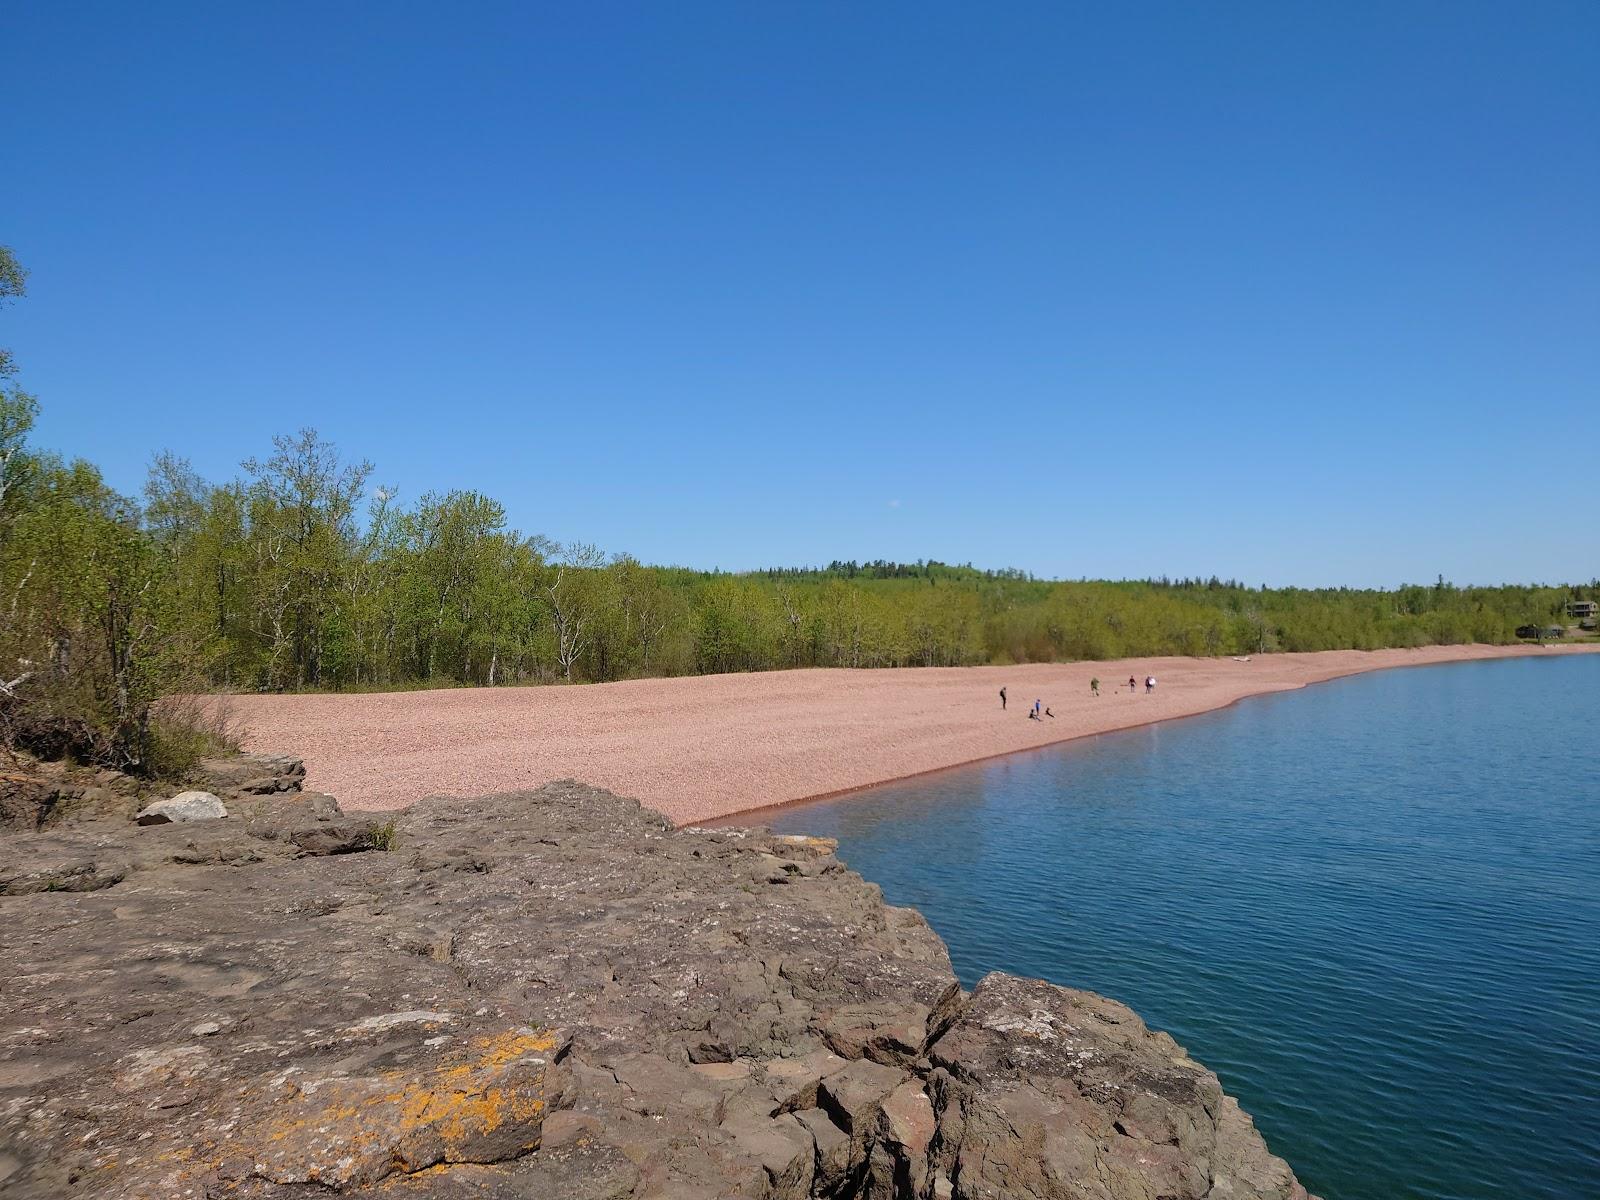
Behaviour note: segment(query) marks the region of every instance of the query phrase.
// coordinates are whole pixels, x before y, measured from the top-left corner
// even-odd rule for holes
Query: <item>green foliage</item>
[[[0,634],[0,680],[4,693],[0,714],[9,740],[50,755],[67,754],[127,769],[142,770],[149,747],[149,706],[175,678],[172,671],[179,648],[164,636],[170,596],[164,582],[169,566],[140,526],[137,507],[105,486],[95,468],[80,461],[69,464],[48,458],[37,460],[28,495],[11,517],[0,552],[0,580],[9,618]]]
[[[16,365],[10,350],[0,346],[0,547],[2,549],[9,525],[21,503],[31,474],[32,461],[25,451],[24,442],[34,423],[38,408],[33,398],[15,385]],[[0,246],[0,309],[25,293],[26,275],[8,247]]]
[[[151,721],[143,766],[145,773],[156,778],[180,780],[190,777],[202,759],[237,747],[231,746],[214,736],[207,729],[178,722]]]
[[[579,543],[562,546],[510,529],[502,505],[476,492],[430,493],[406,507],[389,487],[375,490],[363,520],[355,515],[369,466],[348,464],[311,430],[276,442],[273,459],[247,463],[244,477],[218,485],[200,480],[182,460],[162,455],[152,469],[141,523],[106,497],[60,516],[58,466],[45,473],[33,522],[59,540],[74,536],[84,509],[106,508],[100,528],[153,550],[152,618],[211,686],[234,689],[323,689],[506,684],[814,667],[940,666],[1512,641],[1518,623],[1558,613],[1567,588],[1409,586],[1394,590],[1252,588],[1221,580],[1042,581],[1020,573],[932,563],[835,563],[826,568],[731,574],[653,567]],[[91,581],[74,574],[72,605],[104,609]],[[50,561],[85,561],[83,550],[50,549]],[[137,585],[139,555],[131,546],[122,573]]]
[[[6,246],[0,245],[0,308],[25,295],[27,272],[17,261],[12,250]],[[0,380],[8,379],[17,372],[10,350],[0,346]]]
[[[240,751],[241,741],[233,724],[231,707],[226,697],[204,696],[190,692],[163,696],[151,705],[148,727],[148,736],[143,767],[145,774],[164,779],[185,781],[194,774],[203,758]]]
[[[367,834],[367,841],[372,849],[386,852],[396,850],[398,843],[398,828],[396,819],[391,819],[386,822],[374,825]]]
[[[181,721],[169,717],[161,733],[152,728],[151,709],[157,698],[206,681],[189,657],[190,644],[179,635],[182,593],[174,586],[174,566],[135,503],[108,488],[92,464],[33,453],[25,443],[37,410],[33,399],[11,384],[15,365],[7,354],[0,357],[0,747],[19,746],[52,757],[69,756],[133,771],[150,771],[158,760],[183,760]],[[24,278],[9,250],[0,247],[0,303],[20,295]]]
[[[312,429],[274,439],[270,456],[246,461],[238,478],[213,484],[172,453],[153,462],[142,505],[109,489],[93,466],[34,452],[26,444],[38,406],[14,384],[15,364],[0,351],[0,743],[176,777],[227,741],[225,728],[171,698],[211,689],[379,688],[507,684],[810,667],[941,666],[1513,641],[1517,625],[1554,622],[1578,589],[1543,587],[1456,588],[1445,581],[1383,590],[1251,588],[1221,579],[1045,582],[1025,573],[935,562],[837,561],[824,568],[778,568],[738,575],[648,566],[580,542],[561,545],[511,529],[503,505],[474,491],[430,492],[408,507],[391,487],[368,490],[371,464],[347,461]],[[25,277],[8,250],[0,246],[0,305],[22,294]]]

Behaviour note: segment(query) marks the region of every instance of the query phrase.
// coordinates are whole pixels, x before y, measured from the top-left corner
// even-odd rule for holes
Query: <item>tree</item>
[[[31,462],[25,451],[26,438],[33,426],[38,407],[32,397],[0,382],[0,543],[6,537],[8,529],[20,504],[20,495],[31,469]]]
[[[573,667],[588,645],[594,614],[594,585],[591,576],[603,564],[604,554],[591,543],[571,542],[559,548],[554,572],[545,589],[555,634],[557,663],[567,681],[571,681]]]
[[[36,419],[37,405],[35,399],[14,384],[17,369],[12,353],[0,345],[0,540],[6,536],[6,530],[18,504],[18,497],[29,467],[29,460],[24,453],[24,442]],[[26,273],[8,246],[0,246],[0,308],[23,296],[26,290]]]
[[[356,509],[372,468],[370,462],[343,463],[335,447],[308,427],[292,437],[283,434],[273,438],[275,453],[264,461],[249,458],[242,466],[251,478],[246,485],[248,540],[253,559],[254,591],[260,605],[256,632],[269,646],[265,684],[302,686],[320,681],[327,618],[338,598],[341,572],[353,557]]]
[[[227,657],[231,612],[239,602],[234,590],[236,570],[231,560],[240,539],[237,505],[226,489],[217,489],[204,480],[187,460],[165,451],[152,462],[145,485],[144,528],[148,538],[169,565],[165,576],[170,627],[166,636],[180,638],[207,667],[221,667],[224,680],[229,677]]]
[[[500,504],[476,492],[455,491],[443,496],[431,493],[423,497],[416,511],[402,519],[403,540],[411,546],[410,576],[414,595],[419,655],[415,670],[424,678],[433,678],[441,668],[456,678],[470,678],[473,673],[473,652],[486,633],[485,591],[500,556],[506,514]]]
[[[30,502],[14,523],[11,565],[27,562],[13,595],[5,633],[9,656],[24,669],[6,680],[1,710],[7,742],[54,755],[66,754],[130,770],[145,769],[152,751],[151,710],[158,698],[188,682],[184,643],[173,637],[164,584],[171,564],[141,528],[138,505],[108,488],[90,463],[42,460]]]
[[[162,451],[153,461],[146,477],[144,518],[146,527],[161,544],[172,546],[180,544],[197,532],[205,518],[209,486],[187,460],[169,451]]]
[[[0,245],[0,308],[26,295],[27,272],[18,262],[10,246]],[[16,369],[12,353],[7,349],[0,346],[0,380],[8,379],[15,374]]]
[[[1247,653],[1265,654],[1272,648],[1272,633],[1270,625],[1265,617],[1258,609],[1250,608],[1239,614],[1239,625],[1236,639],[1241,650]]]

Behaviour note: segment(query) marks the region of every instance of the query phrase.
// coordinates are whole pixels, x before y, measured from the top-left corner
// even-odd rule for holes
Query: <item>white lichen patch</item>
[[[349,1028],[353,1031],[365,1031],[387,1029],[403,1024],[416,1023],[436,1024],[453,1022],[456,1018],[451,1013],[422,1010],[409,1010],[405,1011],[375,1015],[362,1019]]]
[[[1033,1037],[1043,1041],[1053,1041],[1057,1038],[1056,1023],[1048,1011],[1035,1007],[1026,1017],[1015,1014],[998,1014],[983,1021],[986,1027],[997,1032]]]

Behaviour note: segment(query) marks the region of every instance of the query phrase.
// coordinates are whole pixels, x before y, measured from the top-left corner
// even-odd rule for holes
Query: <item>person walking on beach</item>
[[[1031,713],[1036,720],[1040,719],[1042,703],[1037,697]]]
[[[1098,677],[1093,677],[1090,682],[1091,694],[1097,699],[1099,695],[1100,682]]]
[[[1145,685],[1147,694],[1153,692],[1156,685],[1156,678],[1152,675],[1146,677]]]
[[[1002,704],[1002,710],[1006,710],[1007,700],[1007,694],[1006,689],[1003,685],[999,690],[999,694]]]
[[[1136,692],[1137,688],[1137,682],[1135,677],[1130,677],[1128,683],[1130,692]]]

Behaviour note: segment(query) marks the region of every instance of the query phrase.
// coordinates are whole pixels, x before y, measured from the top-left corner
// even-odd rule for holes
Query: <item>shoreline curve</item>
[[[1107,729],[1069,734],[1018,750],[1005,750],[973,759],[934,767],[833,792],[781,801],[692,823],[712,828],[749,826],[751,819],[807,805],[837,800],[882,786],[938,774],[1090,738],[1129,732],[1154,725],[1176,722],[1227,710],[1249,700],[1297,691],[1362,675],[1392,670],[1416,669],[1538,656],[1534,654],[1510,654],[1398,663],[1389,665],[1362,667],[1284,687],[1248,692],[1210,708],[1168,716],[1153,716],[1148,719]],[[1600,652],[1600,645],[1586,651],[1580,644],[1561,647],[1567,652]]]
[[[229,702],[245,727],[245,749],[293,752],[307,762],[307,789],[331,793],[348,809],[393,810],[430,796],[465,797],[533,788],[558,779],[576,779],[636,798],[680,825],[719,823],[794,804],[836,798],[873,786],[1083,738],[1215,711],[1245,699],[1378,670],[1511,658],[1600,653],[1600,643],[1565,646],[1482,645],[1268,654],[1240,658],[1158,658],[995,667],[817,669],[622,681],[617,683],[347,694],[236,695]],[[1151,676],[1159,680],[1154,695],[1104,682],[1098,699],[1089,694],[1088,680]],[[1035,696],[1057,715],[1038,723],[1025,718]],[[1010,705],[1002,712],[996,692],[1007,687]]]

